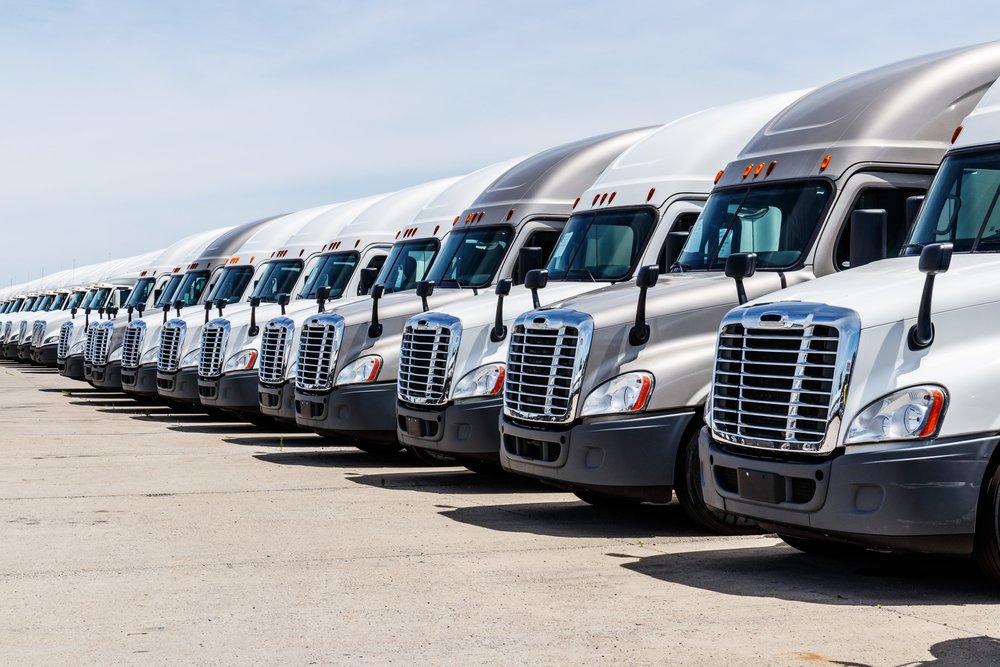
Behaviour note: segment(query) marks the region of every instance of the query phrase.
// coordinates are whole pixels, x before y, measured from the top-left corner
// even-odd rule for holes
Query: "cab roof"
[[[328,246],[332,246],[336,239],[349,228],[354,220],[369,207],[384,199],[392,193],[383,193],[345,202],[337,206],[315,218],[286,240],[284,244],[272,252],[271,257],[296,256],[308,255],[314,252],[326,250]]]
[[[750,140],[736,160],[728,165],[719,186],[821,175],[836,180],[858,163],[873,163],[936,166],[949,146],[954,131],[1000,74],[1000,41],[925,55],[854,74],[818,88],[779,113]]]
[[[141,272],[140,277],[154,277],[166,272],[170,272],[176,268],[180,270],[188,263],[200,256],[207,246],[222,235],[235,228],[234,226],[228,226],[190,235],[177,241],[163,250],[146,269]]]
[[[1000,143],[1000,82],[996,82],[989,89],[963,123],[963,127],[954,145],[955,148],[965,148],[980,145]]]
[[[272,252],[283,245],[304,226],[316,218],[338,207],[340,202],[302,210],[280,216],[273,219],[260,226],[245,240],[241,246],[232,252],[226,263],[236,265],[253,265],[269,258]]]

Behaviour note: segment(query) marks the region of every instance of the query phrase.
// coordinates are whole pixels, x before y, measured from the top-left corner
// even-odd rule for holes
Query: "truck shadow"
[[[470,471],[464,468],[429,468],[423,466],[424,470],[417,472],[391,473],[355,476],[347,478],[354,483],[399,490],[416,490],[429,493],[477,495],[481,494],[534,493],[557,492],[554,488],[546,486],[532,479],[500,474],[494,475],[486,475]]]
[[[651,556],[621,565],[627,569],[660,580],[729,595],[752,597],[770,597],[783,600],[834,605],[919,605],[996,604],[1000,599],[1000,588],[986,579],[969,560],[945,557],[868,553],[834,558],[804,554],[782,544],[776,546],[689,552]]]
[[[395,455],[375,455],[360,451],[348,444],[327,443],[330,449],[303,451],[262,453],[253,455],[256,459],[269,463],[281,465],[326,467],[335,468],[383,468],[419,467],[424,465],[406,453]],[[312,448],[318,444],[314,440]],[[347,477],[353,481],[356,477]],[[369,477],[376,478],[377,474]],[[367,477],[367,475],[357,475]]]
[[[288,433],[277,433],[272,435],[257,437],[235,437],[223,438],[224,442],[241,446],[279,448],[307,448],[314,449],[328,444],[323,437],[315,434],[292,431]]]
[[[626,510],[594,507],[579,501],[566,501],[465,507],[450,509],[439,513],[443,516],[462,523],[496,531],[522,533],[558,537],[583,538],[642,538],[703,536],[707,534],[688,520],[677,503],[665,505],[642,505],[631,507]]]
[[[948,667],[962,665],[995,665],[1000,664],[1000,640],[986,636],[971,637],[946,640],[933,645],[928,650],[935,659],[912,663],[915,666],[923,666]]]

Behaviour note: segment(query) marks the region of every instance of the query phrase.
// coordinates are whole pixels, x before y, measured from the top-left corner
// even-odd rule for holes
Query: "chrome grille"
[[[226,344],[229,336],[230,324],[227,320],[213,320],[204,327],[201,339],[198,368],[199,377],[213,378],[222,375]]]
[[[299,348],[296,378],[296,387],[305,390],[324,390],[332,388],[331,374],[335,368],[344,326],[343,318],[333,315],[317,315],[304,322],[299,338]]]
[[[66,321],[61,327],[57,347],[57,358],[64,359],[68,357],[70,343],[74,326],[73,321]]]
[[[93,354],[96,325],[91,325],[87,327],[85,344],[84,349],[84,361],[93,364]]]
[[[19,343],[26,340],[27,328],[27,321],[21,320],[18,326],[18,330],[12,342],[17,342]]]
[[[13,325],[13,321],[7,321],[4,328],[3,337],[2,339],[4,343],[9,339],[12,329]]]
[[[172,320],[162,326],[157,364],[158,372],[176,372],[179,368],[181,348],[186,327],[182,321]]]
[[[33,323],[32,340],[32,347],[41,347],[43,342],[46,329],[46,321],[42,320],[38,320]]]
[[[113,324],[109,322],[92,325],[89,334],[92,334],[91,353],[91,363],[96,366],[103,366],[107,364],[109,354],[110,340],[113,328]]]
[[[262,333],[259,368],[259,381],[265,384],[274,385],[279,385],[284,382],[286,375],[286,370],[285,366],[294,327],[292,320],[285,318],[278,318],[267,322]]]
[[[829,438],[834,419],[839,429],[839,417],[844,391],[853,361],[859,327],[846,325],[851,318],[843,317],[837,322],[827,317],[800,315],[803,306],[812,305],[825,311],[850,312],[812,304],[794,304],[795,315],[787,314],[782,303],[737,310],[723,321],[719,336],[713,379],[711,418],[713,431],[720,439],[745,446],[813,452],[826,451],[836,444]],[[845,330],[850,338],[844,341]]]
[[[146,330],[146,326],[145,322],[139,321],[135,321],[128,324],[125,329],[123,338],[121,364],[123,368],[133,369],[138,368],[140,362],[142,350],[142,343]]]
[[[423,314],[410,319],[404,327],[401,344],[397,387],[398,397],[405,402],[426,405],[441,405],[447,402],[454,364],[461,336],[461,324],[456,318],[433,314]]]
[[[513,326],[507,359],[504,395],[504,410],[509,416],[533,421],[567,422],[573,418],[580,387],[582,372],[590,347],[593,323],[589,316],[573,311],[530,312],[518,317]]]

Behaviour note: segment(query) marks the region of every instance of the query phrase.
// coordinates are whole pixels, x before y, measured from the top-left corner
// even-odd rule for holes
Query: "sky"
[[[815,86],[861,70],[924,53],[1000,38],[1000,3],[951,1],[709,2],[546,0],[523,1],[211,1],[0,0],[0,287],[15,284],[59,270],[154,250],[194,232],[417,184],[606,131],[657,124],[709,106],[780,91]]]

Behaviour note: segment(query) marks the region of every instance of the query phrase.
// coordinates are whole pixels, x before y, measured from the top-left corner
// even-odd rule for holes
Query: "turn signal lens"
[[[859,413],[852,422],[845,438],[845,444],[854,444],[931,438],[938,433],[947,404],[947,394],[943,387],[930,385],[907,388],[890,394],[870,404]]]

